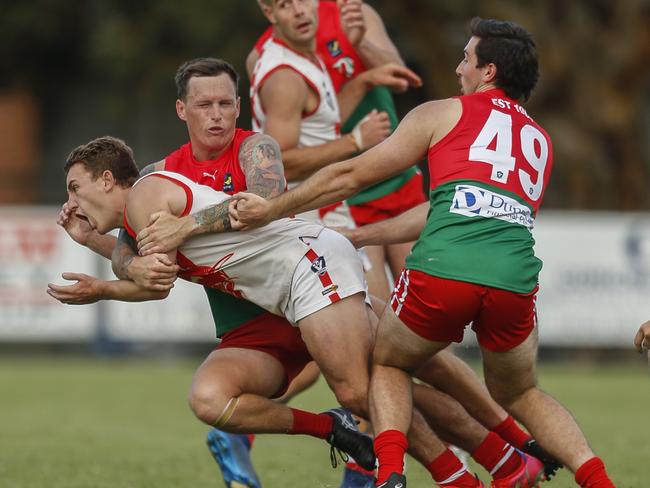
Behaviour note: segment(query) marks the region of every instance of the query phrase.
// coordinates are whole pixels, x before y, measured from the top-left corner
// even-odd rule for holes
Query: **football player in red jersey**
[[[379,462],[378,487],[404,486],[403,461],[412,403],[410,372],[452,342],[461,342],[466,324],[472,323],[482,351],[486,382],[493,397],[526,426],[545,449],[571,469],[579,486],[594,488],[613,487],[601,459],[595,456],[578,426],[567,410],[538,387],[535,366],[537,343],[535,298],[541,261],[534,256],[531,230],[549,177],[552,164],[552,145],[546,132],[533,120],[520,103],[528,99],[539,77],[536,48],[530,34],[512,22],[474,18],[470,25],[471,36],[457,71],[463,97],[428,102],[412,110],[386,142],[355,158],[324,168],[296,189],[268,201],[249,194],[237,195],[230,211],[234,227],[246,228],[289,213],[315,208],[343,198],[398,171],[427,155],[432,182],[429,217],[381,318],[374,351],[371,387],[371,419],[378,434],[374,443]],[[519,467],[508,479],[493,483],[495,487],[516,486],[528,467],[522,460]],[[442,486],[473,486],[470,479],[450,482],[438,480]],[[434,462],[448,463],[443,455]]]

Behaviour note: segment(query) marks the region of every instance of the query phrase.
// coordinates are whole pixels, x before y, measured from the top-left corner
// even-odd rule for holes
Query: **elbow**
[[[360,192],[365,186],[361,177],[362,175],[357,174],[358,172],[353,169],[345,170],[340,174],[334,177],[334,180],[338,180],[338,185],[341,195],[341,200],[352,196]]]
[[[358,181],[350,178],[344,180],[343,184],[341,187],[341,194],[340,196],[341,200],[351,197],[356,194],[360,192],[363,188]]]

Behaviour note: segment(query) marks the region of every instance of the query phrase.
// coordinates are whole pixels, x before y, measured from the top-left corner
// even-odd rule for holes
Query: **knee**
[[[197,418],[208,425],[214,425],[221,415],[229,399],[223,393],[219,388],[211,385],[194,385],[190,391],[188,399],[189,406]]]
[[[340,405],[357,415],[368,418],[368,390],[367,386],[357,385],[350,383],[339,383],[333,387],[336,398]]]

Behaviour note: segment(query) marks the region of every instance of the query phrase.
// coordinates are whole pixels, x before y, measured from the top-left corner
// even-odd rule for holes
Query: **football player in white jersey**
[[[313,0],[258,0],[263,13],[274,27],[274,35],[265,46],[255,66],[251,80],[251,94],[254,122],[259,129],[275,138],[279,142],[288,182],[300,181],[325,165],[338,161],[381,142],[390,133],[390,124],[386,113],[375,113],[359,126],[360,134],[356,141],[353,137],[338,138],[338,126],[348,118],[369,89],[374,86],[383,85],[402,91],[409,86],[417,86],[422,83],[418,76],[406,67],[391,63],[370,70],[346,84],[337,97],[326,69],[316,53],[316,35],[318,22],[317,2]]]

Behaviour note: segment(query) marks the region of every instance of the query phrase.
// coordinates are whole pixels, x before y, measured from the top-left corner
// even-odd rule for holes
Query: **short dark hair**
[[[110,170],[120,186],[130,188],[140,175],[135,163],[132,149],[122,140],[109,136],[104,136],[95,139],[74,149],[67,158],[64,170],[66,175],[74,164],[81,163],[91,174],[93,179],[97,178],[106,170]]]
[[[497,68],[496,85],[503,90],[509,97],[516,100],[521,98],[528,99],[539,78],[538,58],[535,44],[530,33],[516,23],[505,21],[475,17],[470,22],[470,34],[480,39],[476,46],[476,52],[479,68],[493,62]]]
[[[225,73],[230,77],[234,84],[235,88],[235,94],[238,94],[239,75],[229,63],[223,60],[214,58],[198,58],[184,62],[178,69],[175,76],[175,82],[177,90],[177,95],[179,99],[186,100],[187,92],[187,88],[189,81],[192,77],[210,77],[219,75]]]

